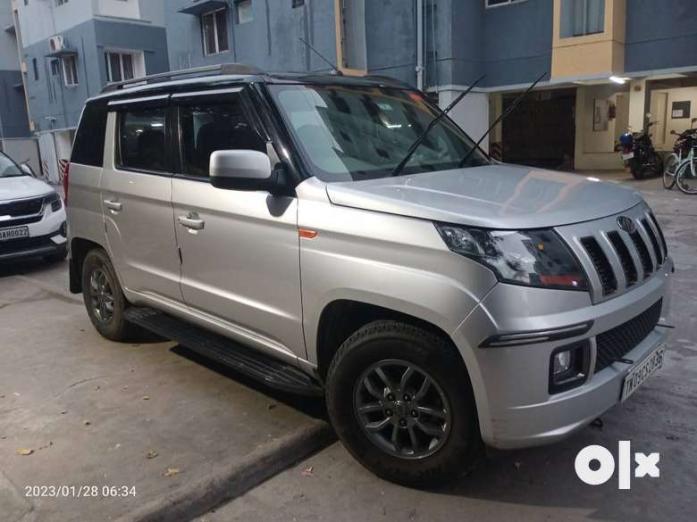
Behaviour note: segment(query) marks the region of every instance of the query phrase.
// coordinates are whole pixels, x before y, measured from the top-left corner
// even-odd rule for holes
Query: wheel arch
[[[351,299],[337,299],[327,304],[322,310],[318,322],[315,345],[316,351],[317,371],[320,377],[324,379],[334,356],[341,345],[350,335],[363,326],[376,320],[394,320],[414,325],[437,335],[446,340],[448,345],[457,353],[466,372],[468,368],[452,339],[444,329],[430,321],[426,320],[396,309],[382,306],[363,301]]]
[[[87,255],[91,250],[96,249],[105,250],[103,246],[93,241],[82,238],[73,238],[70,242],[69,282],[69,286],[70,292],[76,294],[82,292],[82,272],[84,260]]]

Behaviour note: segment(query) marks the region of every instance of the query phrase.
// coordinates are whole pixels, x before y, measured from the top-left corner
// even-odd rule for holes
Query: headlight
[[[62,205],[61,199],[59,195],[55,192],[45,198],[44,203],[47,206],[51,206],[52,211],[56,212],[61,209]]]
[[[553,230],[499,231],[473,228],[457,225],[436,223],[436,228],[450,250],[479,262],[493,270],[499,280],[503,282],[538,287],[572,290],[587,290],[588,286],[585,274],[571,251]]]

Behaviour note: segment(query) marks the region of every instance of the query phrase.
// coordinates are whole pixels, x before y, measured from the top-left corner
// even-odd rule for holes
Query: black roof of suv
[[[358,76],[349,76],[338,73],[316,73],[284,72],[275,73],[265,72],[245,64],[223,64],[214,66],[201,67],[151,75],[108,85],[103,89],[101,94],[91,100],[119,98],[142,93],[153,94],[189,90],[193,87],[213,88],[238,83],[272,83],[285,84],[289,83],[346,85],[357,86],[373,86],[377,85],[405,89],[414,89],[408,84],[389,77],[372,75]]]

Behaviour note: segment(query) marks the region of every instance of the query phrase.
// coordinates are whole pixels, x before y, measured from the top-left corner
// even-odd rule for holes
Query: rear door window
[[[181,134],[182,173],[189,176],[206,178],[209,174],[209,164],[211,153],[220,150],[254,150],[267,153],[266,143],[251,120],[239,94],[225,96],[224,101],[200,100],[182,103],[179,108],[179,115]]]
[[[168,155],[166,154],[167,110],[165,106],[156,108],[130,109],[119,113],[118,123],[119,131],[118,137],[119,155],[119,166],[128,169],[158,172],[169,172],[169,166]]]
[[[107,117],[107,107],[106,102],[91,102],[85,106],[75,138],[71,158],[71,163],[100,167],[103,166],[104,145]]]

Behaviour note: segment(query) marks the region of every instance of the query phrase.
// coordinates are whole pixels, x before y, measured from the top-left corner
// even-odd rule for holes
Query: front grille
[[[644,241],[641,237],[638,231],[636,231],[632,233],[631,232],[630,237],[634,245],[638,252],[642,265],[644,272],[644,278],[648,278],[650,276],[654,269],[652,260],[647,247]]]
[[[20,217],[35,214],[39,214],[42,210],[44,202],[44,197],[40,197],[38,198],[34,198],[2,203],[0,203],[0,216]]]
[[[649,224],[648,220],[645,217],[642,222],[652,245],[655,256],[656,261],[659,267],[663,262],[663,254],[657,238],[652,228]]]
[[[4,221],[0,221],[0,228],[7,228],[34,223],[41,221],[43,215],[39,214],[29,216],[17,218]]]
[[[620,216],[612,216],[596,222],[589,222],[572,226],[562,231],[562,235],[576,250],[583,265],[590,278],[592,297],[595,303],[620,295],[632,287],[652,276],[665,262],[668,255],[664,237],[661,229],[652,213],[645,207],[637,207]]]
[[[649,215],[650,218],[655,227],[658,232],[662,247],[665,254],[667,256],[668,249],[667,248],[667,244],[662,230],[653,212],[650,212]]]
[[[662,299],[632,319],[608,331],[596,336],[597,352],[595,372],[599,372],[614,362],[620,359],[637,346],[653,331],[660,319],[662,307]]]
[[[584,237],[581,241],[593,264],[600,279],[602,286],[603,294],[608,295],[614,293],[617,289],[617,281],[609,261],[598,242],[594,237]]]
[[[608,237],[611,242],[613,247],[619,256],[626,281],[628,287],[636,283],[638,279],[637,269],[633,261],[630,253],[625,242],[617,231],[613,231],[608,234]]]

